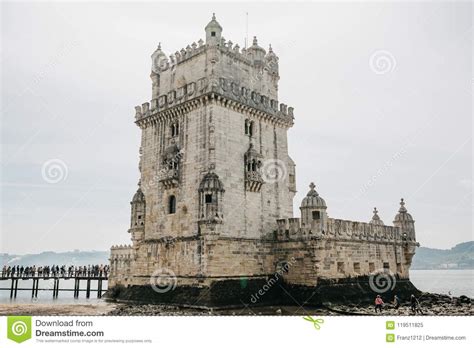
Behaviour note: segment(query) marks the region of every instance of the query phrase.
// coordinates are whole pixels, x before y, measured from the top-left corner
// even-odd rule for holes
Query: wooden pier
[[[88,275],[74,276],[61,275],[55,276],[13,276],[5,277],[1,276],[0,281],[11,281],[10,287],[0,287],[0,291],[10,291],[10,298],[13,299],[17,297],[18,291],[31,291],[31,298],[38,298],[38,291],[52,291],[52,295],[53,299],[58,298],[60,291],[74,291],[74,298],[79,298],[80,292],[86,292],[86,298],[91,298],[91,292],[96,292],[97,298],[101,299],[104,291],[107,291],[103,289],[103,281],[108,279],[108,275],[86,276]],[[74,288],[60,288],[60,280],[70,280],[74,278]],[[18,286],[19,280],[32,280],[32,286],[27,288],[19,288]],[[54,287],[40,288],[40,280],[50,281],[52,278]],[[91,289],[91,283],[93,280],[97,280],[97,289]],[[81,288],[81,281],[86,284],[85,288]]]

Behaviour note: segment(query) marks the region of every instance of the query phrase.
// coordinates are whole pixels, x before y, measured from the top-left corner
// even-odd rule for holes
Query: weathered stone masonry
[[[138,189],[131,202],[131,245],[111,247],[111,273],[109,283],[111,289],[123,287],[131,289],[123,296],[129,299],[145,300],[149,296],[154,301],[194,304],[236,304],[250,294],[283,267],[282,282],[291,292],[298,288],[317,289],[321,282],[363,278],[383,269],[395,274],[397,278],[408,280],[411,261],[417,246],[413,219],[402,202],[393,226],[385,226],[374,209],[373,219],[367,223],[328,218],[326,203],[312,184],[300,207],[301,218],[293,218],[293,199],[296,192],[295,165],[288,154],[287,131],[294,123],[293,108],[278,102],[279,60],[271,48],[266,52],[254,38],[253,45],[243,49],[222,37],[222,28],[214,17],[205,29],[206,41],[201,40],[167,57],[159,46],[152,56],[152,101],[136,107],[135,122],[142,132],[139,167],[141,175]],[[176,288],[164,294],[150,292],[150,276],[164,270],[175,276]],[[275,293],[266,299],[277,300]]]

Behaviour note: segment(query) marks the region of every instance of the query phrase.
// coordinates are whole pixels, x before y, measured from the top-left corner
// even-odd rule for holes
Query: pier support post
[[[32,289],[32,298],[36,297],[35,296],[35,295],[36,281],[37,281],[33,276],[32,280],[33,278]]]
[[[10,292],[10,298],[13,298],[14,292],[14,283],[15,281],[12,275],[11,289]]]
[[[58,298],[59,288],[59,278],[54,278],[53,293],[53,298]]]
[[[87,280],[86,296],[86,298],[90,298],[90,291],[91,281],[90,276]]]
[[[18,297],[17,296],[18,284],[18,278],[16,278],[15,281],[15,285],[14,298]]]
[[[102,280],[103,279],[99,278],[98,283],[97,298],[99,298],[100,299],[102,295]]]
[[[76,276],[75,280],[74,289],[74,298],[78,298],[79,296],[79,289],[80,285],[80,281]]]

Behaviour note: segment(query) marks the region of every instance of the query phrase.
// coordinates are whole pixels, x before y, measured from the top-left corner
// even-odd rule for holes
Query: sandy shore
[[[0,315],[23,315],[46,316],[52,315],[59,316],[77,315],[90,316],[96,316],[105,315],[114,310],[117,305],[104,302],[103,303],[93,304],[44,304],[24,303],[0,304]]]

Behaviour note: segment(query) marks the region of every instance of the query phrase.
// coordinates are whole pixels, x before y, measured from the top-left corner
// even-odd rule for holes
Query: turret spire
[[[212,45],[216,45],[220,43],[222,31],[223,30],[221,25],[217,22],[216,17],[214,12],[211,19],[211,21],[206,25],[205,29],[206,33],[206,43]]]

